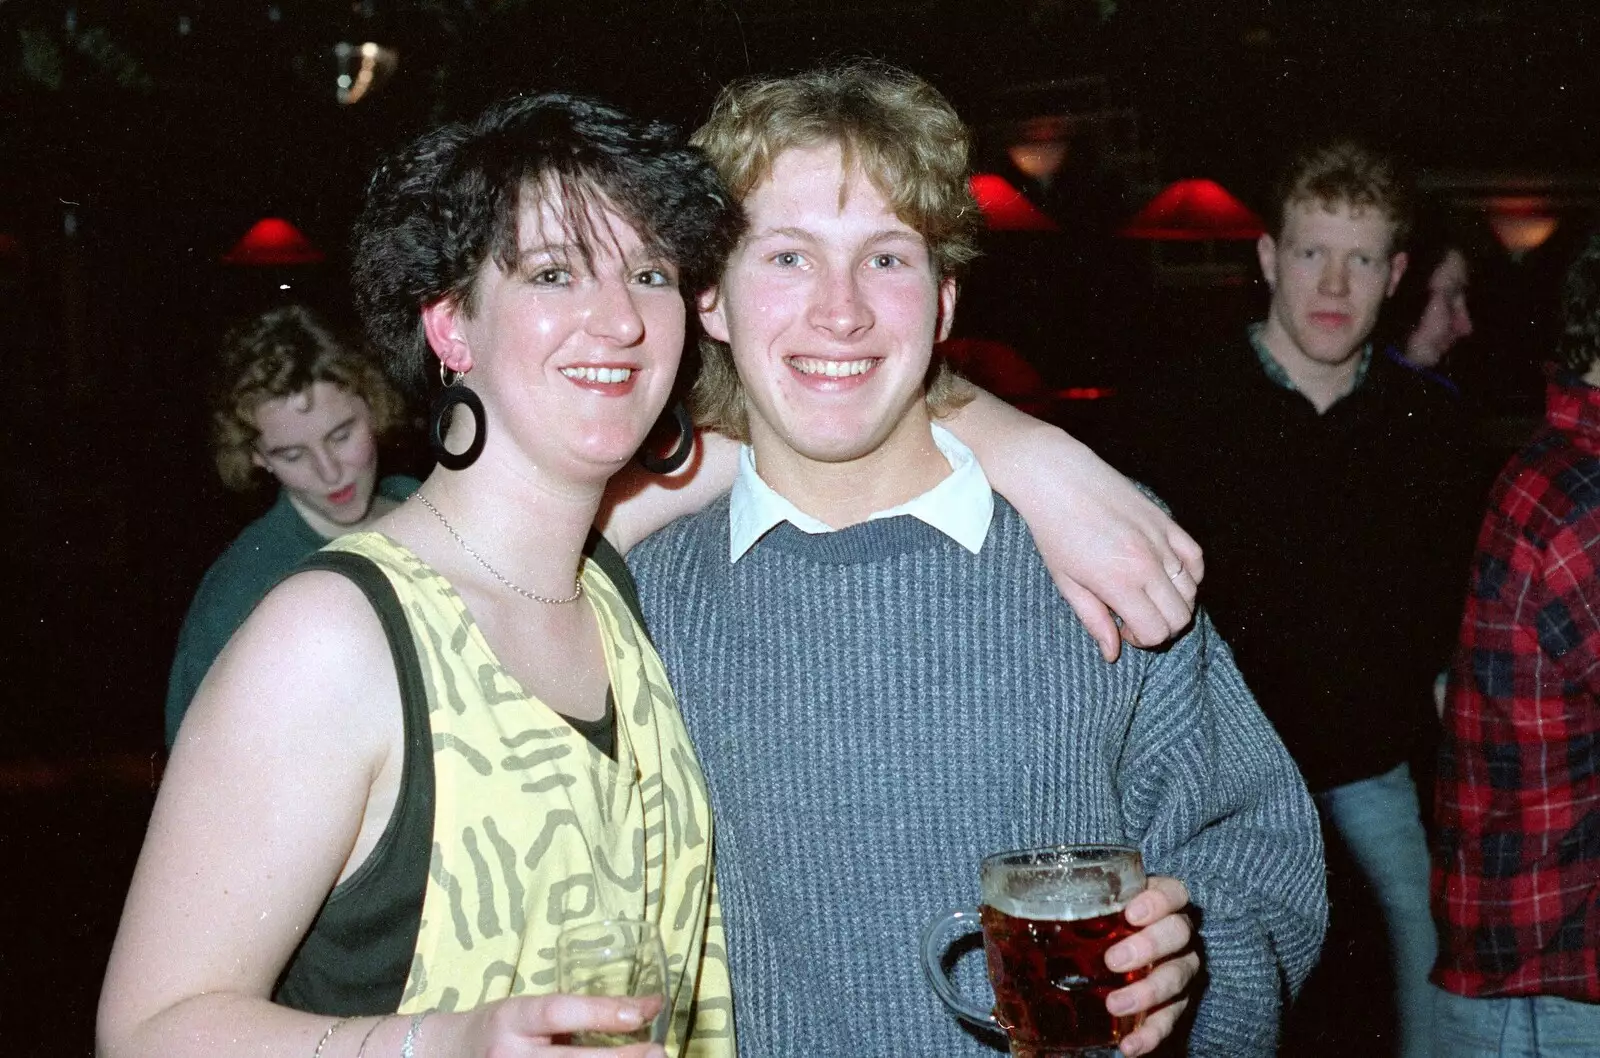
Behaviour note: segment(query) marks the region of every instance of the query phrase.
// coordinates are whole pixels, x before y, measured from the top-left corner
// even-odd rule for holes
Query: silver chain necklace
[[[503,585],[524,598],[547,605],[563,605],[575,602],[581,597],[583,588],[581,579],[575,579],[573,595],[563,599],[548,598],[527,590],[508,579],[487,562],[473,547],[468,544],[439,510],[419,492],[412,495],[436,517],[454,540],[475,560],[498,581]]]

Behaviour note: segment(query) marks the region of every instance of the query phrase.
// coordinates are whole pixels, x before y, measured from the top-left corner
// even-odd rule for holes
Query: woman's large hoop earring
[[[461,383],[465,372],[456,372],[453,379],[447,376],[452,373],[441,364],[441,380],[443,387],[432,403],[429,424],[429,444],[438,465],[454,471],[462,470],[472,465],[482,452],[486,438],[486,415],[483,403],[476,393]],[[453,408],[458,405],[465,406],[474,418],[474,434],[469,446],[460,454],[446,449],[444,437]]]
[[[674,473],[688,461],[694,449],[694,430],[688,411],[682,401],[677,401],[670,411],[678,431],[678,444],[672,452],[664,457],[658,458],[642,447],[638,454],[639,463],[652,473],[663,475]]]

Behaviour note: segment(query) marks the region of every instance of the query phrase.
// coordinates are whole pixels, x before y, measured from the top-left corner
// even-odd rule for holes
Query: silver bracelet
[[[320,1058],[327,1043],[332,1036],[352,1019],[347,1017],[335,1020],[323,1033],[315,1047],[312,1058]]]
[[[401,1048],[401,1058],[414,1058],[414,1045],[422,1023],[433,1011],[425,1011],[412,1014],[407,1032],[403,1040]]]

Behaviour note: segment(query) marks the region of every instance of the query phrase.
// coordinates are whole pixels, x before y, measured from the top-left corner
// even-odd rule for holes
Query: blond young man
[[[977,213],[966,187],[966,132],[948,104],[926,83],[894,69],[855,64],[729,88],[697,137],[744,205],[750,228],[702,306],[706,370],[695,396],[703,419],[748,441],[731,496],[655,535],[629,555],[704,763],[719,819],[718,874],[726,914],[741,1053],[747,1056],[989,1054],[1000,1044],[961,1027],[922,980],[916,949],[920,926],[942,909],[974,898],[978,858],[1001,849],[1066,841],[1123,840],[1141,844],[1152,873],[1172,875],[1130,905],[1129,919],[1143,926],[1153,894],[1193,893],[1209,977],[1198,1003],[1190,1053],[1237,1056],[1272,1054],[1281,995],[1299,987],[1317,954],[1325,913],[1320,839],[1305,789],[1204,616],[1166,651],[1127,650],[1109,667],[1058,594],[1018,513],[992,491],[971,452],[935,421],[951,404],[931,351],[949,327]],[[1163,962],[1143,984],[1112,994],[1113,1012],[1155,1008],[1144,1029],[1122,1043],[1124,1054],[1146,1053],[1171,1030],[1196,964],[1193,955]],[[1170,932],[1147,927],[1151,947],[1117,945],[1106,961],[1119,969],[1180,948],[1188,933],[1175,921]]]

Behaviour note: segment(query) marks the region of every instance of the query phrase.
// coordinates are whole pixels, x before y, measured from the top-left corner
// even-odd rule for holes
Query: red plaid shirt
[[[1551,995],[1600,1003],[1600,640],[1600,390],[1565,376],[1550,380],[1545,427],[1500,473],[1480,532],[1450,688],[1438,778],[1433,893],[1442,949],[1432,980],[1463,996]]]

